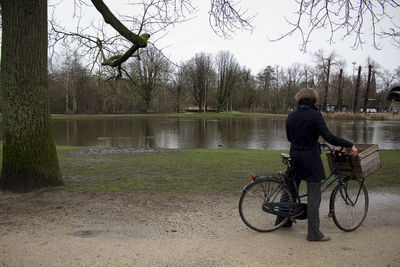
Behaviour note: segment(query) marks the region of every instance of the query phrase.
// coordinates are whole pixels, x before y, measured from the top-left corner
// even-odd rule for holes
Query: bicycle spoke
[[[333,202],[333,219],[336,225],[341,229],[345,231],[350,231],[354,230],[360,226],[364,220],[367,213],[368,208],[369,204],[368,193],[364,185],[358,180],[346,180],[334,193]]]
[[[262,208],[266,201],[279,201],[281,195],[283,191],[281,182],[278,180],[266,178],[259,179],[245,188],[241,197],[239,204],[239,211],[242,219],[245,224],[254,230],[264,232],[271,231],[278,228],[288,220],[285,218],[277,222],[277,216],[270,213],[265,212]],[[288,200],[292,202],[294,198],[290,195],[288,195]]]

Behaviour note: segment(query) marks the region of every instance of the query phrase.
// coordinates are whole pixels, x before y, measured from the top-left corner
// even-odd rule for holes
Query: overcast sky
[[[378,51],[371,46],[372,40],[369,33],[364,34],[366,42],[361,49],[353,50],[351,47],[354,41],[353,37],[343,40],[339,34],[336,38],[336,44],[332,45],[327,42],[330,34],[326,31],[315,32],[311,39],[312,41],[308,46],[307,53],[300,52],[301,37],[298,33],[277,42],[272,42],[268,40],[278,37],[290,29],[284,17],[291,18],[297,8],[295,1],[289,0],[270,1],[250,0],[242,1],[242,6],[248,5],[249,14],[257,14],[252,24],[256,27],[253,32],[237,32],[230,41],[219,37],[212,31],[208,21],[209,0],[194,0],[194,4],[200,8],[197,17],[187,22],[169,28],[168,33],[164,38],[156,42],[157,47],[164,48],[163,51],[172,61],[177,63],[188,60],[201,51],[215,55],[219,50],[228,50],[234,55],[240,65],[249,67],[255,74],[268,65],[287,67],[295,63],[315,65],[313,54],[322,47],[326,52],[334,51],[347,62],[346,70],[347,74],[351,74],[353,67],[352,62],[356,62],[356,66],[365,66],[369,56],[381,65],[383,69],[393,70],[400,65],[400,49],[394,47],[388,40],[381,43],[382,49]],[[56,17],[62,25],[70,24],[73,12],[73,1],[65,1],[57,7]],[[106,2],[114,12],[129,12],[130,6],[126,5],[126,1],[115,1],[107,0]],[[97,12],[93,7],[84,7],[85,18],[93,18]],[[395,15],[400,18],[400,13]]]

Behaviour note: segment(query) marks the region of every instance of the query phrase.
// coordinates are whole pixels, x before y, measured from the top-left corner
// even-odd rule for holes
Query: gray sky
[[[193,57],[196,53],[203,52],[214,54],[221,50],[229,50],[235,57],[240,65],[249,67],[255,74],[267,65],[287,67],[295,63],[307,63],[311,65],[315,64],[312,54],[322,48],[327,52],[334,51],[347,62],[345,70],[350,75],[353,68],[352,62],[356,62],[356,66],[365,66],[368,56],[380,64],[383,69],[393,70],[400,65],[400,49],[393,47],[387,39],[381,43],[382,50],[376,50],[371,45],[372,41],[370,33],[365,33],[365,43],[362,48],[355,50],[351,48],[354,41],[352,37],[341,41],[341,34],[335,37],[336,44],[331,45],[328,41],[330,32],[322,30],[314,33],[311,38],[312,42],[308,46],[307,53],[300,52],[301,37],[298,33],[277,42],[270,42],[268,38],[273,39],[288,31],[290,28],[284,17],[291,19],[298,6],[291,0],[268,1],[252,0],[242,1],[242,6],[249,8],[249,14],[256,14],[253,24],[256,29],[252,32],[237,32],[230,41],[219,37],[213,32],[208,22],[209,0],[194,0],[194,4],[200,8],[196,18],[168,29],[168,34],[162,39],[156,42],[157,47],[162,48],[164,53],[173,61],[177,63],[188,60]],[[73,10],[73,1],[64,1],[57,7],[56,17],[62,25],[71,25]],[[131,6],[126,5],[126,1],[111,1],[106,2],[113,11],[129,14]],[[94,7],[84,7],[84,18],[93,20],[97,15]]]

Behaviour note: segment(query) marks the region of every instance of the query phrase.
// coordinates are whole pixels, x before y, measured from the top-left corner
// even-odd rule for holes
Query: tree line
[[[315,60],[315,65],[295,63],[288,67],[267,65],[263,70],[255,74],[245,66],[241,66],[232,53],[228,51],[221,51],[214,55],[204,52],[195,54],[192,58],[178,65],[172,62],[154,47],[149,47],[141,51],[140,56],[130,59],[119,77],[112,69],[100,66],[95,72],[84,64],[85,57],[79,54],[79,50],[71,51],[67,49],[57,55],[57,61],[52,62],[49,71],[49,84],[50,106],[52,113],[68,113],[72,114],[85,113],[95,114],[102,113],[152,113],[181,112],[187,110],[203,112],[208,111],[234,111],[278,113],[286,113],[296,106],[294,95],[301,87],[312,87],[319,91],[321,109],[327,111],[349,111],[356,112],[372,107],[384,112],[390,105],[385,99],[388,92],[395,84],[400,82],[400,66],[394,71],[386,70],[369,58],[364,66],[353,66],[353,73],[345,73],[344,68],[346,62],[336,54],[320,50],[312,55]]]

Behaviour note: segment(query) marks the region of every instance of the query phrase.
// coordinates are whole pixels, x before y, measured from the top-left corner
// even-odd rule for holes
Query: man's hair
[[[302,100],[307,100],[314,104],[316,103],[318,98],[318,94],[316,90],[311,88],[302,88],[295,96],[296,101],[298,102]]]

